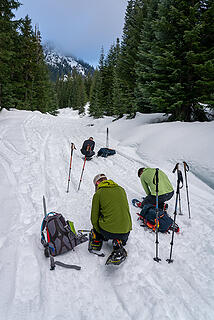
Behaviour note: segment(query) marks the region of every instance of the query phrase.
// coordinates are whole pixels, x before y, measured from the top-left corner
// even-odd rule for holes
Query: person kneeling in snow
[[[80,151],[84,155],[88,158],[90,158],[95,155],[95,152],[93,151],[95,146],[95,142],[93,141],[93,137],[91,137],[87,140],[85,140]]]
[[[156,172],[156,168],[140,168],[138,171],[138,177],[140,178],[141,182],[142,185],[147,195],[144,199],[140,205],[141,209],[145,204],[151,204],[155,205],[156,203],[156,186],[154,183],[154,177]],[[164,202],[169,200],[173,197],[174,193],[173,187],[167,176],[163,171],[159,169],[158,174],[158,206],[160,209],[164,209]]]
[[[91,214],[91,222],[93,226],[91,243],[89,243],[91,250],[100,250],[104,239],[106,241],[112,239],[113,247],[113,251],[111,255],[111,259],[113,263],[118,264],[120,263],[120,257],[123,257],[123,261],[127,255],[126,251],[123,247],[126,243],[128,239],[130,232],[132,228],[132,224],[127,197],[124,189],[113,181],[112,180],[108,180],[105,174],[99,174],[94,177],[93,182],[95,186],[95,193],[93,197],[92,203]]]

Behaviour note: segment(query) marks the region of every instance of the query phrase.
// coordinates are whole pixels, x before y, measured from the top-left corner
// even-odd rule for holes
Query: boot
[[[103,241],[102,239],[98,239],[97,235],[96,234],[93,229],[92,229],[89,235],[89,241],[88,250],[100,251],[102,247]]]

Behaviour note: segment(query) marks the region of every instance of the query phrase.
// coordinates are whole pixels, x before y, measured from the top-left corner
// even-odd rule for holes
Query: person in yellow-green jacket
[[[95,186],[95,193],[92,200],[91,217],[91,222],[93,226],[91,237],[91,242],[89,239],[89,249],[94,250],[100,250],[104,239],[106,241],[112,239],[113,247],[113,251],[106,263],[107,264],[112,263],[119,264],[126,258],[127,254],[126,250],[123,247],[127,242],[130,232],[132,229],[132,224],[126,192],[123,188],[111,180],[108,180],[105,174],[97,174],[94,179],[93,182]]]
[[[138,171],[138,176],[140,179],[142,185],[147,196],[145,197],[140,206],[141,208],[146,204],[151,204],[155,205],[156,203],[156,186],[154,183],[154,177],[156,172],[156,168],[140,168]],[[173,187],[167,176],[163,171],[159,169],[158,172],[158,207],[161,209],[165,208],[164,207],[164,203],[169,200],[173,197],[174,193]]]

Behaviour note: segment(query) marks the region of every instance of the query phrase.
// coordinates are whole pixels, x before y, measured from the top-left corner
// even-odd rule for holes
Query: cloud
[[[103,45],[105,52],[107,52],[112,43],[115,42],[117,37],[121,37],[124,23],[125,12],[128,0],[35,0],[22,0],[23,5],[17,12],[17,17],[19,18],[29,14],[33,24],[38,24],[44,41],[49,40],[56,43],[64,53],[71,53],[88,62],[93,61],[98,61],[99,59],[101,48]]]

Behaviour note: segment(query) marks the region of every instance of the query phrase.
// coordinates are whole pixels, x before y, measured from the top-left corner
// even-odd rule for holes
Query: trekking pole
[[[181,202],[180,189],[179,192],[179,197],[178,195],[179,199],[179,215],[183,215],[181,208]]]
[[[48,247],[48,244],[45,240],[45,248],[47,256],[48,257],[50,258],[50,270],[54,270],[55,268],[55,264],[54,259],[50,254]],[[46,218],[47,214],[46,203],[44,195],[43,196],[43,203],[44,215]]]
[[[79,183],[78,190],[79,191],[81,183],[84,170],[86,161],[86,155],[85,157],[84,162],[81,175]]]
[[[43,196],[43,204],[44,212],[44,216],[48,215],[47,214],[46,203],[44,195]]]
[[[106,142],[106,147],[109,148],[109,131],[107,127],[107,131]]]
[[[171,245],[170,252],[170,258],[165,260],[169,263],[171,263],[173,262],[172,255],[172,251],[174,238],[176,217],[177,213],[177,205],[179,197],[179,192],[180,190],[183,186],[183,179],[182,172],[178,169],[178,165],[180,165],[177,163],[173,171],[174,174],[177,169],[177,185],[176,196],[175,209],[174,214],[173,227],[172,238],[170,244]],[[180,183],[182,183],[181,187],[180,188]]]
[[[179,190],[178,198],[179,204],[179,215],[183,215],[181,208],[181,202],[180,189]],[[179,170],[179,164],[178,162],[175,166],[175,167],[172,172],[175,173],[176,170]]]
[[[159,223],[159,219],[158,215],[159,213],[158,206],[158,185],[159,181],[158,176],[158,170],[160,169],[156,168],[156,172],[154,177],[153,182],[156,186],[156,231],[155,229],[156,233],[156,257],[152,258],[157,262],[161,261],[161,260],[158,256],[158,243],[159,245],[158,236]]]
[[[189,197],[188,189],[187,178],[187,172],[189,171],[189,167],[187,163],[185,161],[183,162],[184,166],[185,177],[186,187],[187,201],[188,205],[189,219],[191,218],[190,214],[190,210]]]
[[[69,174],[68,178],[67,193],[69,192],[70,177],[71,169],[72,160],[73,150],[76,149],[74,143],[71,143],[71,154],[70,159]]]

